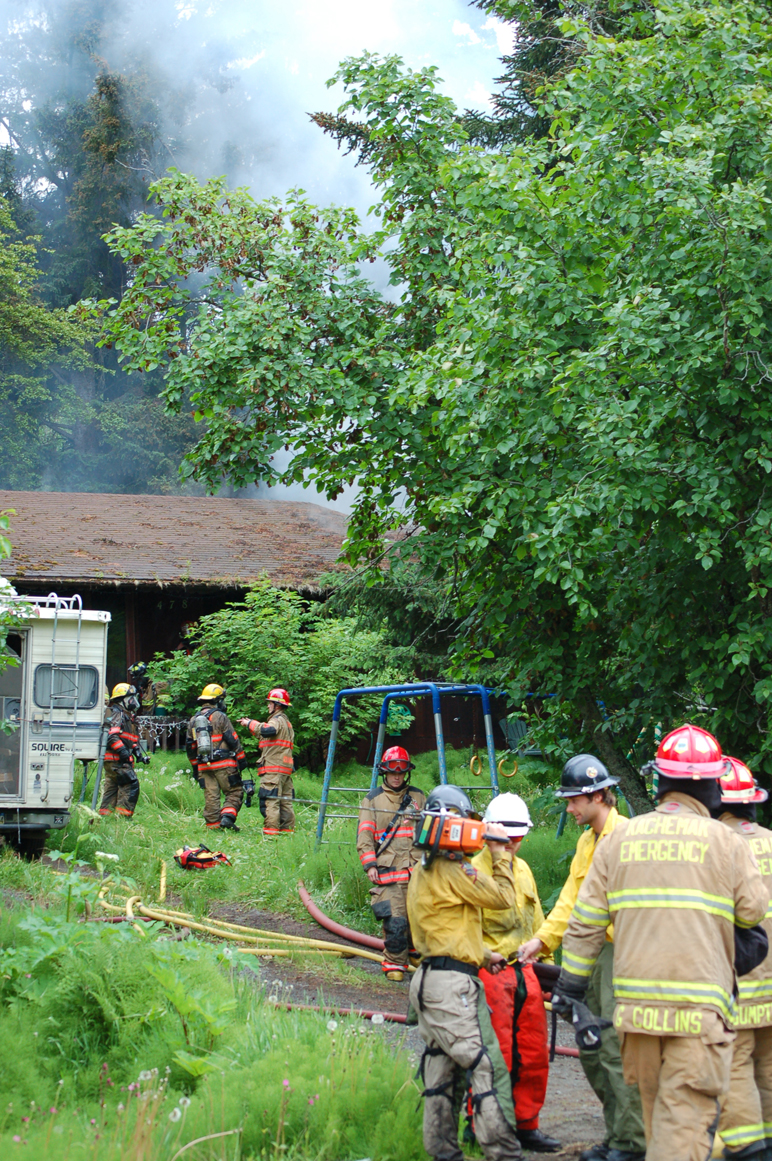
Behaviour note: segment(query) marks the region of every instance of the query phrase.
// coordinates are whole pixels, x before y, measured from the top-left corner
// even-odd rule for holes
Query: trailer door
[[[0,721],[2,725],[0,732],[0,796],[19,797],[21,765],[23,708],[23,684],[24,672],[23,659],[26,634],[9,634],[6,643],[7,650],[18,659],[18,663],[9,665],[0,671]]]

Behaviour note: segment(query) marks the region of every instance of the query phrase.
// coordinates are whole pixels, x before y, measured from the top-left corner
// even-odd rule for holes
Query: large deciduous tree
[[[432,72],[411,73],[371,57],[345,63],[340,74],[350,93],[337,118],[361,126],[365,157],[382,192],[380,234],[366,238],[343,211],[319,211],[296,199],[277,207],[176,175],[156,189],[166,217],[114,233],[110,243],[135,269],[135,283],[107,326],[133,367],[164,363],[171,406],[190,388],[210,425],[188,465],[206,484],[254,477],[282,440],[297,448],[288,477],[311,473],[332,493],[344,483],[360,483],[346,551],[352,560],[377,559],[389,528],[409,528],[402,549],[450,587],[464,622],[458,662],[518,694],[551,693],[553,734],[599,750],[640,806],[643,792],[626,755],[638,736],[694,714],[716,729],[726,748],[772,774],[769,709],[772,692],[772,342],[770,21],[767,6],[711,0],[668,0],[651,19],[650,35],[642,38],[640,11],[607,36],[580,17],[560,23],[561,34],[582,47],[575,64],[541,96],[550,135],[496,154],[468,144],[453,106],[437,93]],[[357,271],[380,245],[400,299],[378,297]]]

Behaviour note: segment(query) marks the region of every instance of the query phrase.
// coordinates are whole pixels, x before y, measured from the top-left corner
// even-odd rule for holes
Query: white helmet
[[[502,793],[492,799],[484,815],[484,822],[498,823],[503,826],[511,838],[523,837],[533,825],[527,805],[519,795],[512,793]]]

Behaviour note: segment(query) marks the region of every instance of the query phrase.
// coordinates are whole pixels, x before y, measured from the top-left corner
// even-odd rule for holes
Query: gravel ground
[[[277,960],[261,962],[259,976],[261,985],[281,1002],[407,1013],[408,983],[385,982],[377,963],[356,958],[348,961],[342,979],[340,967],[329,965],[324,968],[299,966],[291,962]],[[563,1151],[550,1155],[557,1158],[574,1158],[590,1144],[603,1141],[604,1125],[601,1105],[586,1080],[578,1059],[557,1055],[551,1066],[546,1102],[540,1120],[540,1127],[563,1143]],[[213,916],[250,926],[328,940],[346,946],[345,942],[321,929],[314,922],[304,923],[283,915],[231,905],[213,908]],[[403,1047],[418,1059],[423,1045],[417,1029],[386,1022],[379,1030],[397,1047]],[[567,1047],[574,1045],[573,1032],[563,1021],[558,1022],[557,1044]]]

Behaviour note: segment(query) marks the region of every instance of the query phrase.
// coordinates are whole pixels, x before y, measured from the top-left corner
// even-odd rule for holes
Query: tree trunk
[[[603,723],[600,712],[593,697],[586,697],[581,704],[585,722],[585,727],[592,737],[594,750],[607,768],[610,774],[620,779],[620,789],[635,814],[646,813],[652,809],[652,801],[643,778],[619,748],[614,733],[609,729],[603,729]]]

